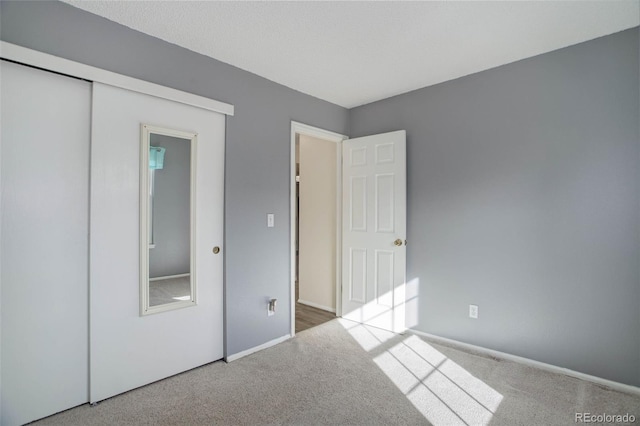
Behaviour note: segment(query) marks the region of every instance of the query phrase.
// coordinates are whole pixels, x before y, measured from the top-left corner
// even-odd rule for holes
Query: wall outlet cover
[[[476,305],[469,305],[469,317],[475,319],[479,318],[478,317],[478,306]]]

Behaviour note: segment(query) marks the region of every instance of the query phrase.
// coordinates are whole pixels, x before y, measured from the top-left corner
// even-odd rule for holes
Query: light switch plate
[[[275,223],[275,219],[274,217],[275,215],[271,213],[270,213],[268,214],[267,215],[267,227],[274,227]]]

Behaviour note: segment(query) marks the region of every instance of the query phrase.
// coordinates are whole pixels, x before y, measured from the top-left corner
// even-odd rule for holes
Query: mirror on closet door
[[[196,133],[192,133],[142,124],[141,140],[140,213],[140,271],[141,315],[144,315],[196,305],[196,292],[194,242],[195,216],[195,165],[197,137]]]

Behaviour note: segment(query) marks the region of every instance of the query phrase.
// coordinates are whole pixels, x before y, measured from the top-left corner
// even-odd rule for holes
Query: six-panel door
[[[347,140],[343,142],[343,187],[342,306],[342,317],[393,331],[404,331],[404,318],[406,211],[405,131],[399,131]]]

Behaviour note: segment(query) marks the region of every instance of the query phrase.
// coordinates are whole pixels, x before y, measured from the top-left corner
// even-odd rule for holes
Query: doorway
[[[299,241],[299,217],[304,218],[304,211],[298,212],[298,180],[304,181],[304,154],[299,167],[296,160],[298,143],[303,135],[336,144],[334,171],[325,171],[324,175],[335,175],[335,239],[332,246],[335,263],[327,268],[335,271],[335,315],[394,332],[405,331],[406,231],[406,132],[402,130],[350,139],[341,135],[292,121],[291,132],[291,246],[291,337],[296,334],[296,310],[301,297],[304,302],[305,292],[297,292],[299,254],[303,255],[304,243]],[[304,289],[304,275],[300,273],[300,283]],[[318,156],[311,155],[314,164]],[[326,209],[321,203],[318,208]]]
[[[291,317],[291,335],[330,320],[340,315],[340,298],[341,186],[341,162],[342,142],[346,136],[298,123],[292,121],[291,140],[291,195],[292,238]]]

